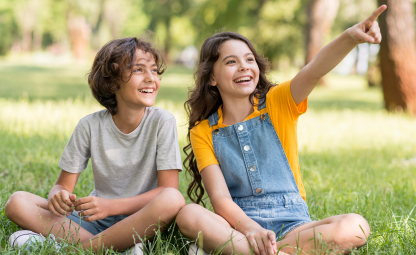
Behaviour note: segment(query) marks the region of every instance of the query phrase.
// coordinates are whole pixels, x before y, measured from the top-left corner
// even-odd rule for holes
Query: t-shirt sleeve
[[[269,92],[267,96],[270,103],[271,111],[278,109],[283,112],[285,112],[289,114],[296,119],[301,115],[306,112],[308,104],[307,103],[307,98],[297,106],[294,100],[290,89],[291,81],[286,81],[272,88]]]
[[[212,141],[212,132],[210,128],[206,124],[206,128],[203,122],[202,124],[196,126],[191,130],[190,135],[190,139],[192,147],[193,152],[196,159],[199,171],[201,171],[207,166],[215,164],[219,164],[217,159],[216,159]]]
[[[72,173],[79,173],[83,171],[87,167],[88,161],[90,157],[90,134],[81,121],[77,125],[66,146],[59,162],[58,166],[63,170]]]
[[[179,147],[177,131],[176,122],[175,118],[172,117],[160,123],[158,130],[157,137],[157,143],[156,162],[157,170],[166,170],[177,169],[182,171],[182,167],[181,156]]]

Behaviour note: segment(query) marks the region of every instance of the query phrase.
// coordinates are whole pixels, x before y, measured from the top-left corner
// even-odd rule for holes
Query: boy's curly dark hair
[[[95,57],[91,70],[88,75],[88,83],[95,99],[109,111],[114,116],[117,112],[117,103],[115,93],[120,87],[120,81],[126,82],[131,78],[133,65],[135,64],[136,58],[136,49],[140,49],[148,53],[152,54],[159,70],[157,72],[160,76],[166,69],[166,64],[160,52],[154,48],[152,44],[140,38],[132,37],[128,37],[129,38],[116,39],[109,42],[99,50]]]

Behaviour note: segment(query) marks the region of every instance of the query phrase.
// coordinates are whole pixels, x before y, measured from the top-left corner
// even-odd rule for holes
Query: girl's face
[[[136,49],[136,62],[133,68],[133,72],[130,79],[126,82],[120,81],[120,89],[114,93],[116,94],[117,105],[124,105],[130,108],[140,108],[152,106],[155,102],[156,97],[160,86],[160,80],[157,72],[158,68],[153,55],[140,49]],[[126,76],[130,73],[126,72]]]
[[[220,45],[220,55],[217,61],[214,65],[211,86],[217,86],[223,100],[248,97],[255,89],[259,80],[259,68],[252,52],[245,42],[238,40],[229,40]]]

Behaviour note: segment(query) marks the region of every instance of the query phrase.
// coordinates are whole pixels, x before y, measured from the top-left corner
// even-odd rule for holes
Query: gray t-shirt
[[[166,110],[153,107],[148,107],[139,126],[129,134],[122,133],[116,126],[110,113],[106,110],[96,112],[81,119],[75,129],[65,149],[58,165],[62,169],[71,173],[81,173],[87,166],[89,158],[91,158],[95,187],[90,195],[110,199],[131,197],[144,193],[157,187],[157,171],[175,169],[182,171],[182,166],[177,135],[176,122],[174,116]]]

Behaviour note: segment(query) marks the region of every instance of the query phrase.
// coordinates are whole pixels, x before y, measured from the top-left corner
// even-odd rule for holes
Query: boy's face
[[[136,60],[131,77],[127,82],[121,81],[119,90],[115,92],[116,95],[117,105],[119,109],[125,107],[133,109],[138,109],[151,106],[154,104],[160,85],[160,80],[157,72],[158,68],[156,63],[152,54],[144,51],[140,49],[136,49],[136,54],[135,56]],[[125,75],[129,75],[128,70]]]

